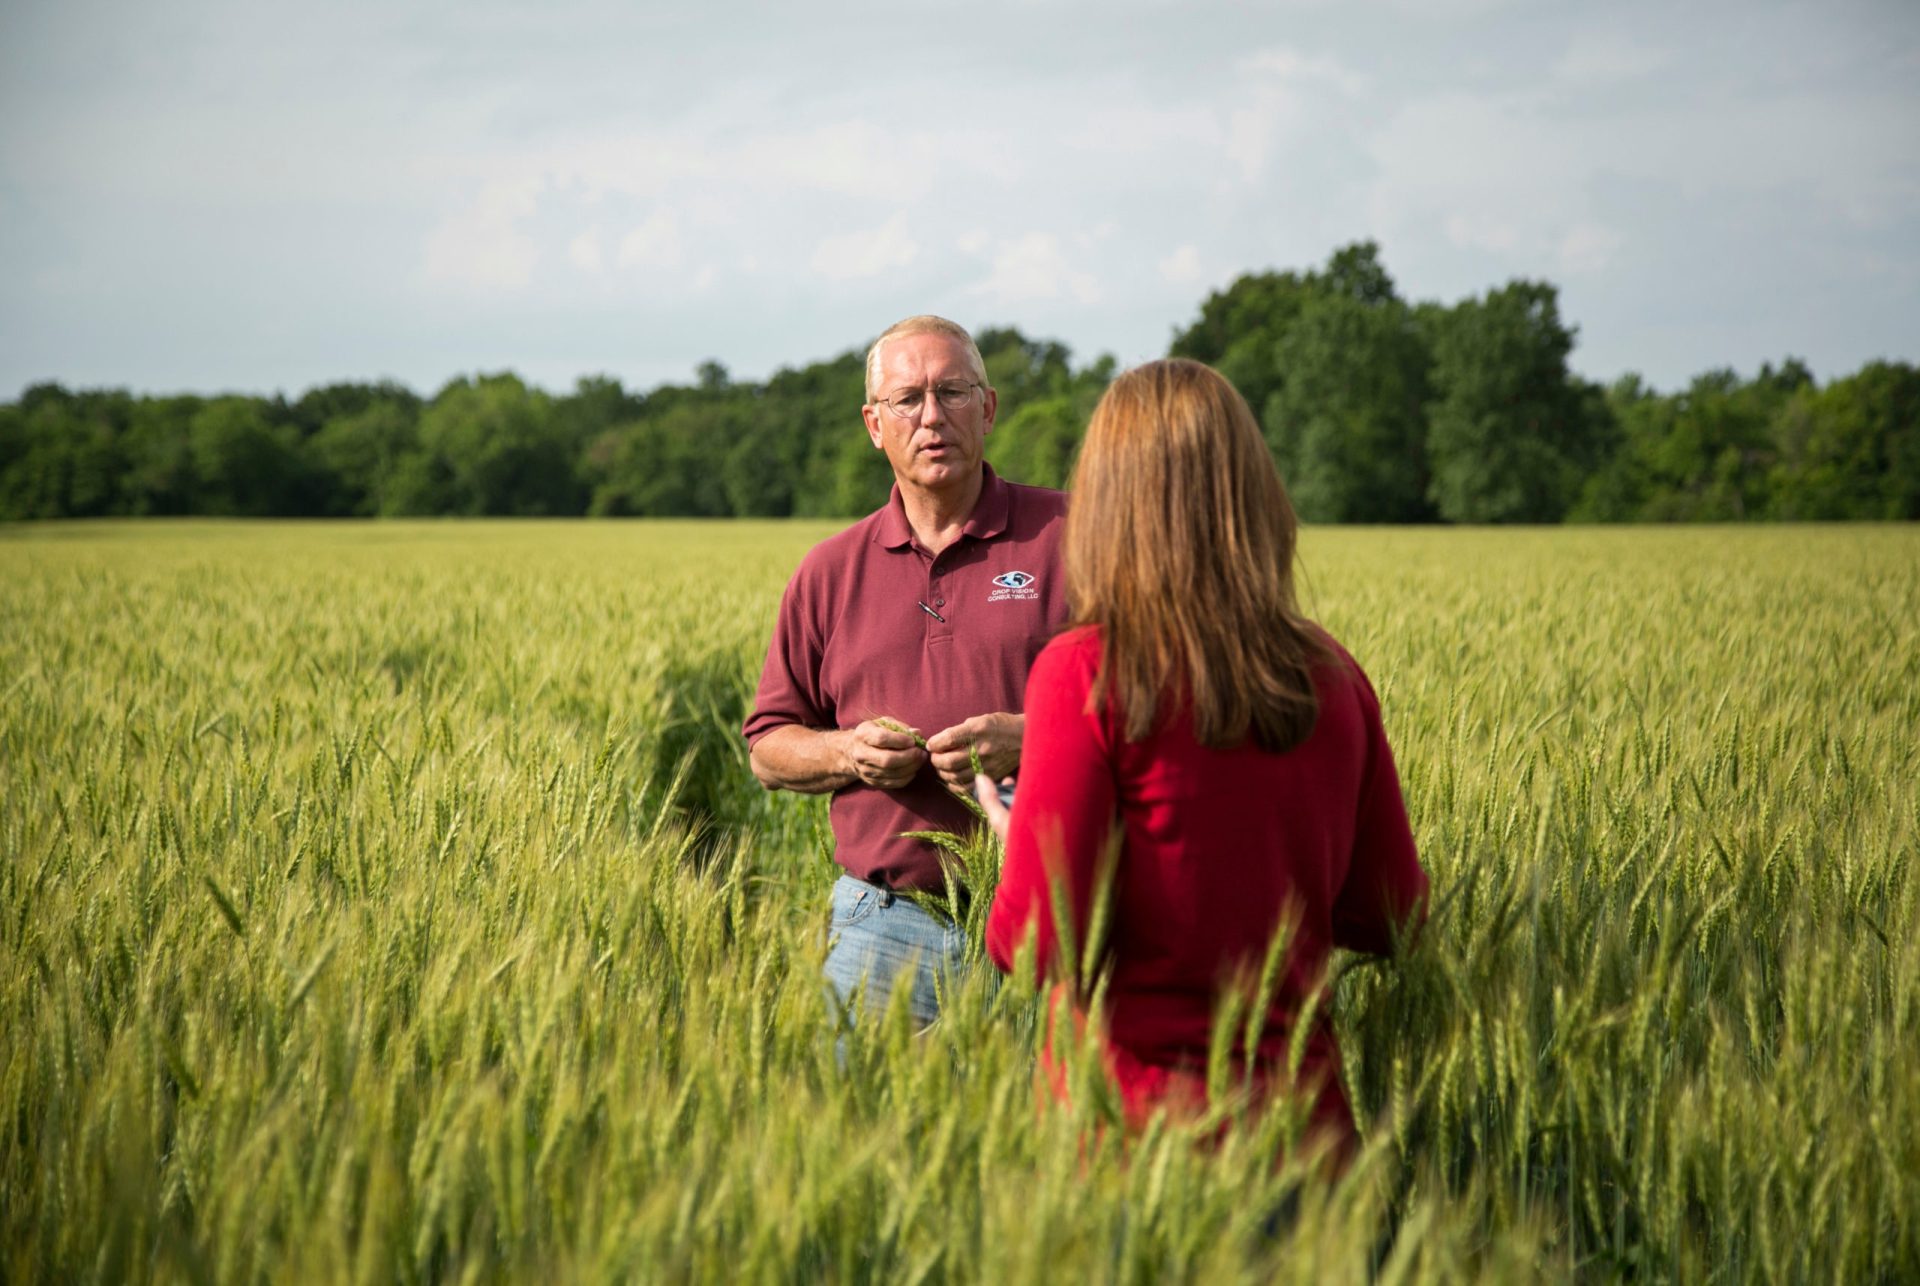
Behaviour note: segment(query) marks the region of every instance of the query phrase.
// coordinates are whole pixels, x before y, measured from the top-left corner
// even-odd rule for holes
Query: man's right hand
[[[839,733],[847,770],[862,784],[888,790],[903,788],[912,781],[929,759],[928,752],[918,744],[913,731],[902,731],[868,720]]]

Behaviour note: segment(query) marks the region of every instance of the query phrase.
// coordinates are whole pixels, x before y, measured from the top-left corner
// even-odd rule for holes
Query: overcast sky
[[[1920,360],[1920,3],[1583,3],[1021,3],[607,4],[0,0],[0,399],[39,379],[155,391],[298,391],[322,381],[395,377],[426,393],[458,373],[509,368],[553,390],[602,372],[639,387],[684,380],[708,357],[749,378],[858,346],[896,317],[923,310],[1067,341],[1079,359],[1156,357],[1209,291],[1252,269],[1314,267],[1343,242],[1373,237],[1406,297],[1452,300],[1519,276],[1550,279],[1579,335],[1573,365],[1596,379],[1636,370],[1666,389],[1705,369],[1801,355],[1826,379],[1880,357]]]

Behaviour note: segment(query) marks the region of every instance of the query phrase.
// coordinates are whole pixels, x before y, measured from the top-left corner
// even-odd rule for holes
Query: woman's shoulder
[[[1099,625],[1080,625],[1068,628],[1055,636],[1041,649],[1033,664],[1034,671],[1046,670],[1055,674],[1080,673],[1090,675],[1098,669],[1103,649],[1103,633]]]
[[[1368,675],[1348,649],[1319,623],[1308,620],[1305,624],[1309,633],[1321,646],[1323,655],[1320,665],[1315,668],[1315,682],[1324,694],[1329,688],[1350,689],[1356,692],[1364,702],[1377,707],[1377,699]]]
[[[1081,624],[1067,627],[1048,641],[1043,651],[1067,654],[1089,654],[1098,655],[1103,645],[1104,630],[1099,624]]]

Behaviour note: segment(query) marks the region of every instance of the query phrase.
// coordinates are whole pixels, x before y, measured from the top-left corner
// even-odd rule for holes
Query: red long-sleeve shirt
[[[1085,940],[1099,861],[1117,820],[1121,835],[1105,959],[1112,970],[1106,1024],[1108,1065],[1132,1115],[1144,1115],[1163,1100],[1202,1093],[1209,1041],[1221,987],[1239,974],[1258,973],[1282,916],[1295,917],[1290,946],[1250,1071],[1258,1084],[1285,1060],[1295,1021],[1336,945],[1376,953],[1388,951],[1396,927],[1421,908],[1426,890],[1375,693],[1363,672],[1342,649],[1314,674],[1320,709],[1311,736],[1290,751],[1272,755],[1250,743],[1219,751],[1198,744],[1188,715],[1175,710],[1143,741],[1128,743],[1111,711],[1086,712],[1101,647],[1098,629],[1082,628],[1056,638],[1038,657],[1029,678],[1021,768],[1002,878],[989,919],[986,944],[997,965],[1009,971],[1025,935],[1034,933],[1042,972],[1054,968],[1058,945],[1050,903],[1049,868],[1057,870],[1072,900],[1076,942]],[[1354,1127],[1337,1075],[1337,1053],[1323,1003],[1307,1039],[1301,1078],[1320,1085],[1315,1121],[1349,1136]]]

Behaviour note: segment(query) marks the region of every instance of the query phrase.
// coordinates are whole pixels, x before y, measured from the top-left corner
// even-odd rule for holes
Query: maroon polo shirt
[[[1003,482],[985,465],[982,492],[960,538],[935,557],[915,541],[896,485],[886,506],[808,552],[784,594],[753,710],[742,728],[750,744],[780,725],[839,730],[879,716],[897,719],[929,737],[972,716],[999,711],[1021,712],[1030,664],[1066,620],[1067,600],[1058,552],[1067,502],[1065,493]],[[938,849],[900,834],[921,829],[967,833],[975,821],[928,764],[904,789],[889,791],[858,784],[836,791],[829,806],[838,863],[855,877],[901,889],[938,889],[944,886]],[[923,601],[945,620],[921,610]]]

